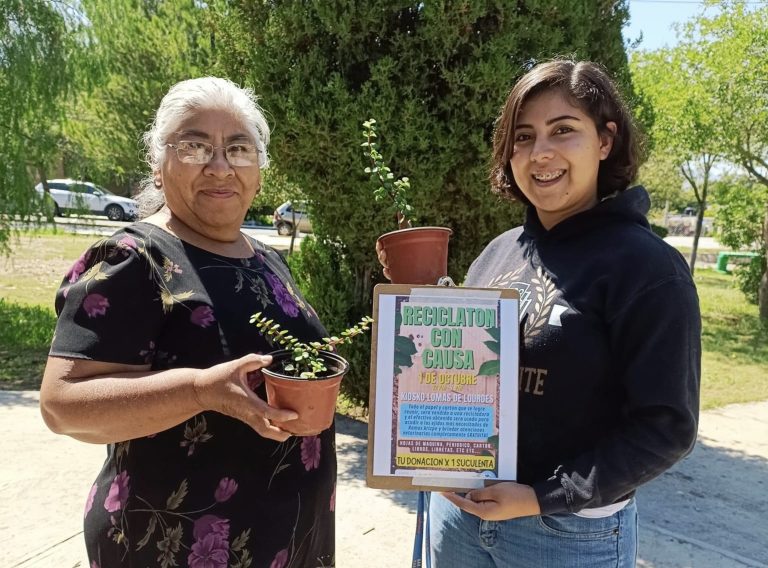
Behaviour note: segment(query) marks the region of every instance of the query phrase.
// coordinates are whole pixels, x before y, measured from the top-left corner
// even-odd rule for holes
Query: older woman
[[[302,300],[279,253],[239,231],[248,207],[261,186],[261,170],[267,166],[268,126],[252,93],[223,79],[209,77],[179,82],[164,97],[145,140],[151,173],[141,198],[147,217],[89,248],[66,275],[55,302],[59,319],[41,389],[41,409],[51,430],[88,442],[108,444],[108,456],[86,500],[85,538],[92,567],[140,566],[241,567],[326,566],[334,565],[334,507],[336,466],[333,428],[316,437],[294,438],[274,424],[295,418],[295,413],[267,406],[259,370],[271,360],[262,354],[273,349],[249,322],[249,315],[260,310],[302,340],[318,339],[326,333],[311,307]]]

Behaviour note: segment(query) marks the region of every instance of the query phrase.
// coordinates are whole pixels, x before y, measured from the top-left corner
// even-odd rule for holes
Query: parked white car
[[[293,231],[294,221],[300,232],[312,232],[312,224],[306,209],[306,204],[299,203],[295,206],[289,201],[279,206],[274,212],[273,217],[273,225],[277,230],[278,234],[284,236],[292,234]]]
[[[55,179],[47,181],[54,203],[54,215],[58,216],[69,212],[102,215],[106,215],[110,220],[119,221],[134,219],[138,217],[138,204],[135,200],[125,197],[116,195],[104,188],[90,182],[68,179]],[[42,199],[44,191],[41,182],[34,187]]]

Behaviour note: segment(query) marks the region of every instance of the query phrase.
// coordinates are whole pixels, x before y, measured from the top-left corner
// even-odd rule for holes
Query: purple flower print
[[[288,559],[288,549],[281,549],[275,556],[269,568],[283,568],[287,565]]]
[[[336,491],[337,486],[335,482],[334,485],[330,500],[330,506],[329,508],[331,512],[335,512]]]
[[[238,489],[238,485],[235,480],[226,477],[221,479],[215,492],[214,497],[217,502],[221,503],[230,499]]]
[[[131,236],[127,235],[117,241],[117,247],[121,249],[127,250],[130,249],[137,250],[138,248],[137,242]]]
[[[193,537],[197,540],[201,540],[206,536],[210,534],[216,535],[221,539],[226,541],[229,537],[229,520],[208,514],[201,517],[195,521],[193,528]]]
[[[189,568],[227,568],[229,557],[229,543],[221,540],[216,534],[209,534],[204,537],[195,541],[192,545],[188,560]]]
[[[265,277],[269,283],[276,301],[286,315],[293,317],[297,317],[299,313],[298,307],[294,298],[285,287],[281,280],[272,274],[266,273]]]
[[[319,467],[321,451],[321,444],[320,439],[316,436],[307,436],[302,439],[301,450],[301,459],[307,472]]]
[[[91,488],[86,501],[84,513],[84,519],[88,515],[93,505],[94,499],[97,489],[97,485],[98,484],[94,483]]]
[[[72,266],[68,271],[65,276],[71,284],[76,282],[85,270],[88,261],[91,255],[91,249],[89,249],[84,252]]]
[[[125,470],[123,471],[116,476],[111,484],[108,495],[104,503],[105,509],[109,512],[115,512],[124,508],[129,495],[129,487],[130,477]]]
[[[104,316],[107,310],[110,306],[108,299],[102,295],[97,293],[93,293],[86,296],[83,301],[82,306],[90,319],[98,316]]]
[[[199,306],[193,310],[190,316],[190,321],[194,324],[204,328],[209,327],[215,320],[211,307],[207,306]]]
[[[229,557],[229,521],[213,515],[205,515],[194,522],[193,535],[195,539],[188,557],[189,568],[226,568]]]

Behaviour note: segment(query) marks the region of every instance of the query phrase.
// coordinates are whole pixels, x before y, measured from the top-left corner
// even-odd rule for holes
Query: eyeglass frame
[[[173,148],[175,150],[177,157],[182,164],[191,165],[209,165],[214,158],[216,149],[222,149],[224,152],[224,158],[231,167],[251,167],[255,165],[261,166],[261,162],[260,155],[262,152],[258,145],[250,143],[234,142],[226,146],[216,146],[208,142],[188,140],[180,140],[175,144],[166,142],[165,146]],[[184,161],[178,153],[180,148],[177,146],[183,143],[191,143],[204,145],[211,147],[211,153],[209,159],[205,162],[196,162],[192,163]],[[256,152],[256,160],[253,164],[241,165],[236,165],[231,162],[228,156],[228,148],[233,146],[253,146]]]

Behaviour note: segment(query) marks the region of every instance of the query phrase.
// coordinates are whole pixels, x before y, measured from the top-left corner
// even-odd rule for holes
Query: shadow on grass
[[[55,326],[56,319],[54,313],[49,309],[41,307],[20,305],[0,299],[0,390],[18,390],[39,389],[43,371]]]
[[[705,352],[718,353],[725,356],[739,355],[747,362],[768,366],[768,326],[761,323],[756,309],[745,302],[740,292],[734,290],[732,277],[728,275],[721,275],[711,271],[697,272],[696,281],[700,291],[706,286],[707,298],[702,298],[702,311],[703,315],[702,330],[702,347]]]

